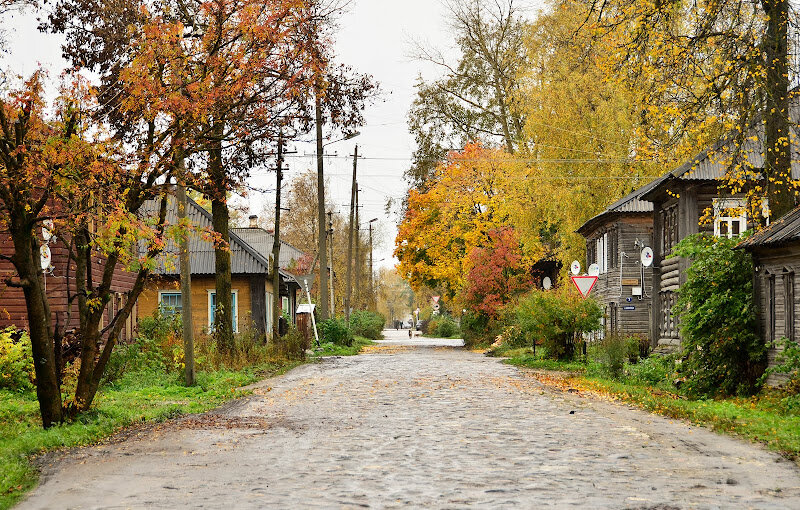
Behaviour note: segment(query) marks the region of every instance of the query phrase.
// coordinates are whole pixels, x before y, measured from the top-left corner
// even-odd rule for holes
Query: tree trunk
[[[211,179],[212,225],[218,236],[214,251],[215,252],[216,302],[214,313],[214,336],[221,351],[232,352],[235,347],[234,339],[232,289],[230,236],[229,231],[229,212],[227,204],[227,179],[223,165],[221,141],[213,141],[214,148],[210,150],[209,167],[209,175]],[[221,140],[221,132],[222,125],[218,124],[219,128],[213,130]]]
[[[187,213],[187,202],[186,189],[181,176],[181,181],[177,185],[178,220],[183,223],[179,241],[179,253],[181,296],[182,332],[184,348],[184,377],[186,386],[193,386],[195,382],[194,347],[191,294],[191,269],[189,249],[189,236],[188,231],[183,229],[188,228]],[[179,168],[183,171],[183,162],[179,162]]]
[[[27,219],[12,218],[11,234],[15,252],[13,256],[13,261],[21,282],[26,305],[36,380],[36,387],[43,427],[47,428],[62,421],[62,398],[58,381],[50,315],[42,280],[39,258],[39,246],[32,229],[22,223],[27,223]]]
[[[765,157],[764,172],[767,179],[767,193],[772,218],[777,219],[792,209],[795,204],[794,196],[791,185],[791,146],[789,136],[790,128],[789,107],[788,42],[789,4],[788,0],[763,0],[762,4],[768,20],[767,33],[763,43],[767,69],[765,93]]]

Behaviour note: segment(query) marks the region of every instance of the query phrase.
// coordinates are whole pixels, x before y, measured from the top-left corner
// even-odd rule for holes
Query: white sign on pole
[[[51,252],[50,248],[46,245],[41,245],[40,250],[40,260],[41,268],[44,272],[50,267],[52,258]]]
[[[583,298],[587,297],[597,282],[598,276],[572,276],[571,279],[573,283]]]

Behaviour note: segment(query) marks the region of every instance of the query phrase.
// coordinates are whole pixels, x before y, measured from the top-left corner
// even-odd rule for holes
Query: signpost
[[[587,297],[597,282],[598,276],[572,276],[571,279],[573,283],[583,298]]]
[[[312,273],[308,275],[300,276],[291,275],[294,280],[302,287],[303,287],[306,293],[308,302],[307,306],[311,316],[313,331],[314,329],[315,342],[318,347],[320,345],[314,313],[314,306],[311,299],[310,292],[310,288],[313,284],[316,276]],[[298,307],[298,312],[300,311]]]

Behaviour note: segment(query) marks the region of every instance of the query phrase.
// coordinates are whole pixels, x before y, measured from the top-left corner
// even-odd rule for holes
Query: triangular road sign
[[[572,276],[571,279],[573,283],[580,293],[584,299],[586,298],[592,290],[596,283],[599,276]]]

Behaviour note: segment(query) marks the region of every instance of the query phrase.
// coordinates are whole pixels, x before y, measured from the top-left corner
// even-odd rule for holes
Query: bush
[[[275,357],[288,360],[304,360],[306,351],[309,347],[305,338],[301,331],[292,325],[286,334],[269,343],[270,353]]]
[[[353,334],[347,327],[343,319],[330,318],[316,324],[325,342],[330,342],[339,345],[351,347],[353,340]]]
[[[631,343],[629,338],[613,335],[607,335],[598,345],[598,352],[600,360],[603,362],[610,376],[615,379],[619,379],[622,376],[625,363],[629,358],[631,351]],[[638,341],[635,348],[638,355]]]
[[[667,381],[671,384],[674,377],[675,369],[675,356],[670,356],[652,355],[629,367],[629,377],[636,382],[652,386]]]
[[[374,340],[382,338],[382,331],[386,321],[385,317],[380,314],[374,312],[363,310],[354,310],[350,316],[350,330],[353,335],[360,336]]]
[[[601,326],[602,309],[594,300],[582,298],[568,289],[563,288],[558,290],[544,291],[535,290],[521,299],[514,310],[514,320],[524,334],[534,342],[540,343],[545,347],[548,357],[560,360],[572,360],[575,353],[575,345],[581,341],[584,333],[598,330]]]
[[[788,387],[795,391],[800,390],[800,346],[797,342],[784,337],[778,342],[783,346],[783,350],[777,357],[775,365],[767,369],[759,382],[760,384],[764,383],[769,375],[775,373],[787,374],[789,381]]]
[[[752,260],[747,252],[733,249],[741,239],[718,238],[697,234],[685,238],[676,247],[674,254],[692,259],[692,264],[687,272],[687,282],[679,289],[676,310],[682,333],[683,360],[679,368],[683,391],[690,396],[717,396],[754,394],[757,390],[759,377],[765,368],[766,346],[757,334],[757,324],[753,299]]]
[[[30,338],[26,332],[11,327],[0,331],[0,388],[15,390],[28,390],[33,388],[34,374],[34,369]]]
[[[470,312],[466,312],[461,318],[461,334],[464,340],[465,346],[469,348],[475,347],[481,344],[488,344],[492,343],[499,332],[498,321],[491,321],[487,316]]]
[[[118,380],[126,373],[150,370],[166,372],[178,370],[183,368],[182,322],[180,314],[163,315],[157,309],[152,316],[142,318],[139,322],[136,339],[131,344],[117,344],[107,365],[104,374],[104,382],[112,382]]]
[[[453,337],[459,333],[459,327],[456,321],[450,315],[440,315],[430,321],[427,327],[427,334],[434,337],[445,338]]]

